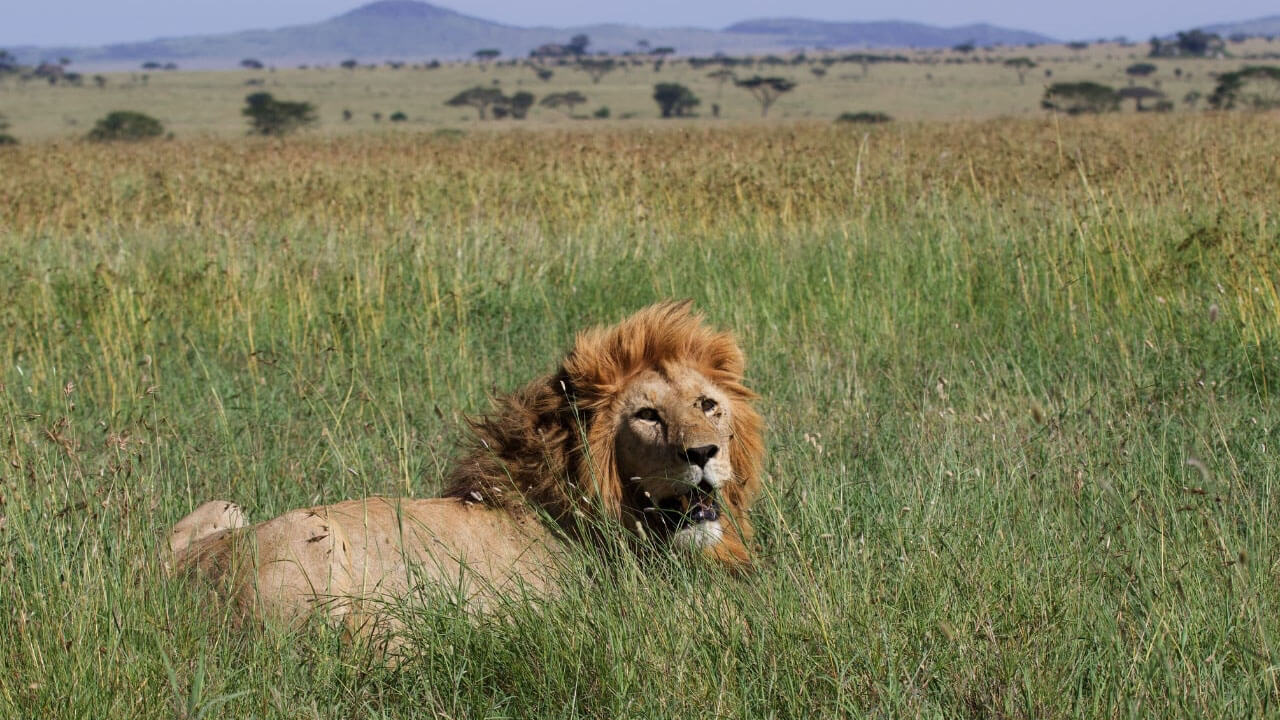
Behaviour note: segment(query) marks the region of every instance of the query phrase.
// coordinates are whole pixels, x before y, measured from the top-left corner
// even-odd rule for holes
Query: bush
[[[1118,110],[1121,97],[1111,86],[1087,82],[1065,82],[1055,83],[1046,89],[1042,102],[1042,107],[1049,110],[1064,112],[1070,115],[1110,112]]]
[[[404,122],[408,120],[408,115],[401,111],[395,111],[389,117],[390,122]]]
[[[666,118],[692,115],[692,109],[702,102],[691,90],[682,84],[674,83],[660,83],[655,86],[653,98],[659,105],[662,117]]]
[[[17,139],[5,132],[9,128],[10,124],[5,116],[0,115],[0,146],[11,146],[19,144]],[[3,51],[0,51],[0,62],[4,59]]]
[[[246,96],[246,106],[241,113],[250,119],[251,133],[263,135],[284,135],[314,123],[316,119],[315,108],[311,103],[276,100],[270,93],[260,92]]]
[[[526,91],[519,91],[508,97],[504,98],[502,103],[503,109],[515,119],[525,119],[530,108],[534,105],[536,98],[533,94]]]
[[[836,123],[861,124],[874,124],[887,123],[892,120],[891,116],[883,112],[875,111],[861,111],[859,112],[845,112],[836,118]]]
[[[98,120],[94,127],[87,135],[88,140],[99,142],[110,141],[139,141],[161,136],[164,132],[163,125],[156,119],[142,113],[131,111],[115,111]]]
[[[1219,75],[1217,85],[1209,100],[1210,105],[1216,109],[1230,110],[1238,107],[1257,110],[1267,110],[1280,108],[1280,66],[1246,66],[1240,70]]]
[[[611,114],[610,108],[607,106],[603,106],[594,111],[593,117],[597,119],[608,119]]]

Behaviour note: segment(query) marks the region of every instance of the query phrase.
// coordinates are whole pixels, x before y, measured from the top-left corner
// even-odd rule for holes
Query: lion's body
[[[762,422],[749,402],[756,396],[742,384],[743,357],[731,335],[708,329],[686,304],[661,304],[643,310],[615,326],[583,332],[558,370],[497,401],[494,411],[474,424],[475,442],[447,478],[444,497],[426,500],[370,498],[293,511],[254,526],[246,526],[240,508],[225,502],[206,503],[173,527],[167,546],[171,568],[199,570],[223,581],[233,601],[246,613],[293,623],[318,611],[357,630],[369,627],[375,605],[430,584],[482,605],[489,599],[525,591],[538,595],[554,592],[559,557],[567,542],[594,542],[602,525],[628,531],[644,541],[664,541],[701,554],[732,569],[747,568],[752,528],[747,513],[759,489],[759,470],[763,455]]]
[[[425,583],[457,598],[483,605],[498,596],[525,591],[538,596],[551,591],[562,543],[534,517],[445,498],[412,500],[374,497],[296,510],[253,526],[219,527],[216,517],[239,510],[228,502],[207,503],[190,516],[214,519],[205,535],[175,539],[171,545],[176,566],[197,568],[213,582],[226,585],[241,611],[293,626],[318,611],[356,631],[365,631],[367,623],[377,622],[383,606]]]

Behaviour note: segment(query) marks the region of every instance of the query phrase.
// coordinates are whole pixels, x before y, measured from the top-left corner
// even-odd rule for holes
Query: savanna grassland
[[[447,137],[424,132],[259,139],[182,138],[141,144],[27,143],[0,153],[0,717],[116,718],[649,717],[1252,717],[1280,714],[1280,403],[1280,135],[1274,114],[1179,114],[891,124],[865,132],[827,123],[546,130]],[[487,398],[551,369],[578,329],[671,297],[687,298],[741,338],[768,427],[767,491],[757,510],[759,571],[740,580],[673,562],[607,564],[585,554],[562,597],[475,620],[444,602],[406,605],[413,650],[394,668],[330,630],[229,629],[226,611],[195,581],[162,577],[154,551],[167,526],[206,498],[234,499],[258,520],[297,506],[369,494],[433,494],[469,415],[483,411]]]
[[[677,123],[722,126],[760,123],[761,109],[752,96],[729,81],[708,77],[719,65],[696,66],[679,55],[656,66],[652,60],[625,59],[596,82],[574,64],[532,64],[521,58],[490,63],[448,63],[431,70],[422,61],[393,70],[377,58],[359,58],[360,68],[282,66],[224,71],[101,70],[73,65],[66,69],[82,74],[82,86],[0,76],[0,112],[13,124],[9,132],[22,142],[81,138],[108,112],[127,109],[152,115],[178,138],[243,136],[248,128],[241,112],[246,94],[265,91],[283,100],[311,102],[317,109],[316,134],[418,133],[428,130],[568,129],[585,124],[601,129]],[[830,121],[845,112],[884,112],[899,120],[982,119],[1015,116],[1038,117],[1046,85],[1058,82],[1095,81],[1119,88],[1135,84],[1163,92],[1179,112],[1201,110],[1215,86],[1214,76],[1250,64],[1274,64],[1280,45],[1259,37],[1229,45],[1232,58],[1148,58],[1148,44],[1097,43],[1077,51],[1061,45],[980,49],[967,53],[950,50],[875,51],[871,54],[899,57],[910,62],[875,63],[827,62],[849,56],[846,52],[812,52],[800,62],[791,54],[771,63],[732,67],[737,76],[780,76],[797,83],[769,112],[770,119]],[[474,86],[500,89],[504,93],[530,92],[540,100],[553,93],[581,92],[587,101],[571,110],[534,106],[525,121],[478,122],[475,109],[444,104],[455,94]],[[656,83],[683,83],[700,99],[695,118],[661,121],[653,95]],[[1147,77],[1129,77],[1126,68],[1148,61],[1157,69]],[[1037,64],[1021,74],[1003,63],[1021,57]],[[609,110],[608,120],[593,117],[602,107]],[[1188,105],[1183,99],[1193,92],[1201,99]],[[545,81],[535,74],[539,69],[552,71]],[[1135,103],[1126,100],[1123,111],[1133,112]],[[390,122],[395,113],[403,113],[404,122]],[[92,79],[99,73],[104,84],[100,89]]]

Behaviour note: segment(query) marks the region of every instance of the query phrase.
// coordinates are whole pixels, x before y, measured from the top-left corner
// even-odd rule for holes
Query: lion
[[[752,405],[757,396],[744,383],[744,356],[732,334],[710,328],[688,302],[667,302],[645,308],[615,325],[582,331],[558,369],[495,401],[490,412],[471,423],[473,437],[446,479],[443,495],[429,499],[372,497],[295,510],[255,525],[247,525],[241,508],[227,501],[207,502],[173,526],[164,545],[166,569],[177,572],[192,570],[220,579],[241,617],[254,616],[295,626],[318,613],[361,634],[378,623],[376,605],[428,585],[456,590],[465,601],[481,606],[516,592],[543,597],[554,593],[565,552],[575,543],[597,546],[619,528],[640,547],[670,547],[741,573],[751,568],[751,507],[761,489],[764,421]]]

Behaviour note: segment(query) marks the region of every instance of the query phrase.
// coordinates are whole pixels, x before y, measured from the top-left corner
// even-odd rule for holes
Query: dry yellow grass
[[[141,73],[106,73],[107,87],[99,90],[87,78],[85,87],[50,87],[42,82],[0,81],[0,111],[14,121],[13,134],[26,141],[82,137],[97,119],[114,110],[137,110],[156,116],[178,137],[242,136],[248,128],[240,112],[245,95],[262,89],[284,99],[314,102],[321,116],[317,133],[408,132],[446,128],[560,128],[587,123],[609,126],[662,125],[652,95],[655,82],[677,82],[689,85],[702,100],[693,123],[724,125],[760,123],[759,107],[748,93],[706,77],[713,67],[695,69],[684,63],[668,63],[657,73],[648,64],[612,72],[597,84],[572,67],[556,67],[549,83],[538,80],[531,68],[453,64],[434,70],[280,68],[275,71],[149,72],[144,86]],[[1039,116],[1044,86],[1050,82],[1092,80],[1120,87],[1129,83],[1123,68],[1146,59],[1147,44],[1097,44],[1081,52],[1058,46],[1002,48],[965,55],[949,51],[906,51],[917,63],[872,65],[865,77],[859,64],[841,63],[829,67],[825,76],[815,78],[807,64],[735,69],[741,75],[780,75],[798,81],[797,89],[783,97],[770,112],[770,121],[800,120],[829,121],[844,111],[879,110],[902,120],[979,119],[1006,116]],[[467,87],[496,85],[509,94],[523,89],[540,97],[553,92],[582,91],[590,100],[576,111],[585,117],[601,106],[610,108],[611,120],[571,120],[561,111],[534,107],[527,122],[477,123],[473,109],[446,107],[444,101]],[[1184,111],[1183,97],[1192,89],[1206,95],[1214,88],[1213,74],[1239,68],[1242,59],[1158,59],[1158,73],[1137,83],[1158,86]],[[1230,48],[1240,56],[1280,51],[1280,46],[1258,38]],[[1030,57],[1040,64],[1022,82],[1002,61],[1011,57]],[[393,125],[388,116],[403,111],[410,121]],[[720,119],[711,118],[713,103],[721,106]],[[351,121],[343,121],[344,109],[353,112]]]

